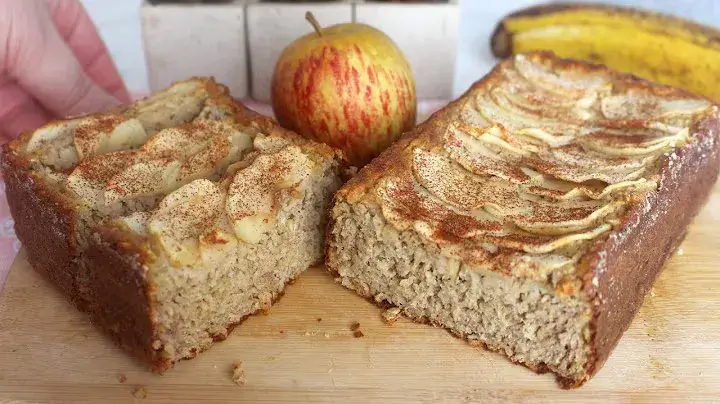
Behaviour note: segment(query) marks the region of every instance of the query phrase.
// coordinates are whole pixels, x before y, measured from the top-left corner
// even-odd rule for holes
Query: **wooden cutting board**
[[[486,402],[490,401],[565,402],[679,402],[720,400],[720,187],[716,189],[710,201],[693,225],[686,239],[659,278],[635,320],[598,376],[579,389],[569,391],[559,390],[552,376],[535,374],[483,349],[473,348],[442,330],[402,319],[392,327],[384,324],[376,307],[333,282],[321,267],[311,269],[287,289],[285,297],[265,315],[254,316],[236,329],[228,339],[190,361],[184,361],[162,376],[150,373],[101,334],[52,287],[31,270],[22,251],[17,258],[0,298],[0,402],[124,403],[129,402],[228,402],[251,401],[278,402]],[[231,381],[232,362],[243,361],[246,383],[242,388]],[[349,325],[358,321],[364,337],[354,338]]]

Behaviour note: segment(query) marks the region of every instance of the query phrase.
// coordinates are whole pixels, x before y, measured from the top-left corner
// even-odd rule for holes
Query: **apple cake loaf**
[[[552,371],[566,388],[581,385],[599,370],[640,307],[644,296],[709,195],[720,169],[720,114],[716,104],[683,91],[651,83],[595,65],[558,58],[549,53],[536,52],[505,60],[464,94],[399,141],[342,187],[334,198],[327,237],[327,267],[343,285],[376,302],[397,307],[410,318],[448,328],[454,335],[497,352],[538,372]]]
[[[52,122],[3,146],[2,167],[7,186],[7,197],[17,232],[32,266],[60,288],[78,308],[89,313],[92,321],[111,334],[120,345],[151,364],[159,373],[209,347],[214,340],[224,339],[231,328],[252,313],[268,308],[293,278],[322,259],[326,208],[340,184],[344,166],[342,154],[326,146],[305,140],[235,102],[224,87],[210,79],[196,78],[175,84],[163,92],[115,111]]]

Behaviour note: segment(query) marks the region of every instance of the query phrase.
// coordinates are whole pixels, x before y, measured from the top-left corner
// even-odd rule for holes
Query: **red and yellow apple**
[[[274,114],[281,125],[311,139],[319,141],[344,151],[352,164],[363,166],[386,148],[404,132],[410,130],[415,124],[417,106],[414,80],[410,66],[402,52],[390,38],[379,30],[365,24],[349,23],[322,28],[309,12],[306,16],[316,31],[300,37],[284,49],[276,65],[272,80],[272,102]]]

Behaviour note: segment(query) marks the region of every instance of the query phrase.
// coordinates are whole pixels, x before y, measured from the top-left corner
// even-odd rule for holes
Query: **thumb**
[[[26,1],[24,6],[17,7],[12,16],[12,26],[8,40],[9,47],[6,60],[7,71],[17,82],[48,110],[59,116],[76,115],[94,112],[118,105],[119,101],[97,85],[92,80],[85,72],[72,51],[59,34],[54,24],[44,1]]]

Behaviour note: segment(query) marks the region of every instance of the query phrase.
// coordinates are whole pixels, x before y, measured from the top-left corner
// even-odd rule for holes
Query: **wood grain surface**
[[[333,282],[322,268],[312,268],[287,290],[285,297],[264,316],[254,316],[233,331],[230,337],[191,361],[183,361],[164,375],[151,374],[102,335],[52,287],[32,271],[21,251],[0,297],[0,402],[116,403],[137,402],[393,402],[621,402],[716,402],[720,400],[720,191],[717,187],[710,201],[693,224],[683,244],[665,268],[629,330],[599,374],[579,390],[560,391],[551,375],[537,375],[522,367],[511,364],[501,356],[465,344],[439,328],[411,323],[404,318],[391,327],[382,322],[379,309]],[[238,387],[230,378],[234,361],[243,361],[246,384]],[[356,339],[349,326],[357,321],[364,336]]]

